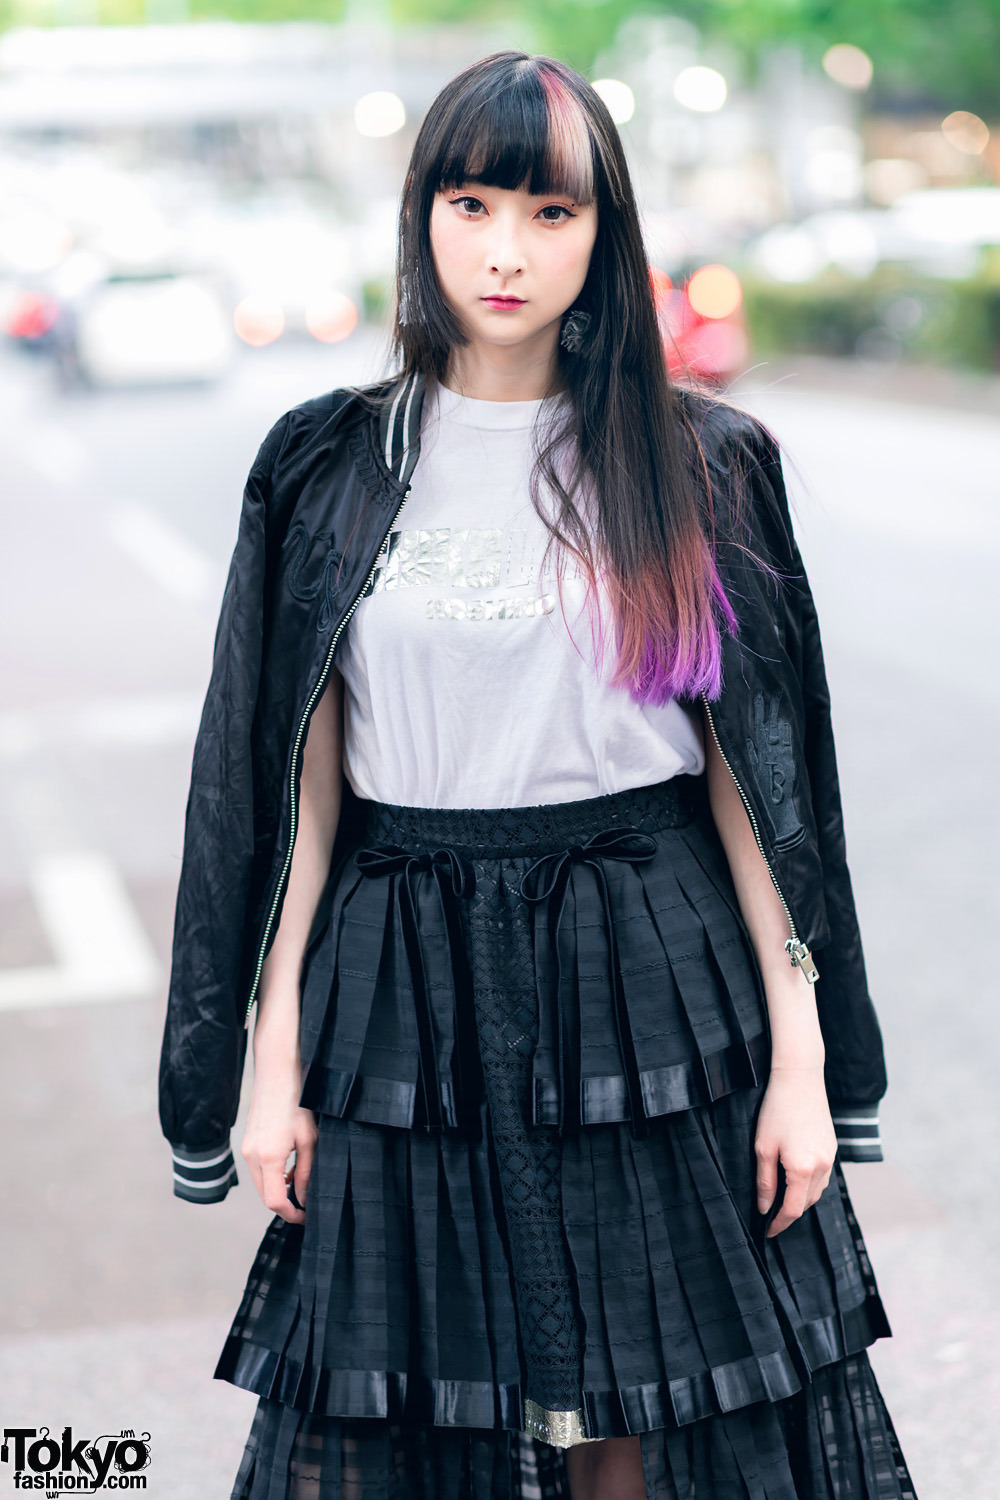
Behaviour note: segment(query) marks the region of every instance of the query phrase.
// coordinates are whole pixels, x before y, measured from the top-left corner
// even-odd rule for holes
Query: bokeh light
[[[4,332],[13,339],[37,339],[43,337],[54,326],[57,315],[57,306],[55,299],[45,294],[25,289],[16,296],[7,310],[4,322]]]
[[[380,90],[365,94],[356,103],[354,113],[355,126],[361,135],[375,138],[388,136],[400,130],[406,124],[406,113],[402,100],[393,92]]]
[[[683,69],[675,80],[673,90],[675,99],[685,107],[697,112],[714,112],[722,107],[727,97],[728,89],[725,77],[716,70],[705,66],[692,66]]]
[[[350,297],[343,293],[335,292],[328,295],[314,298],[307,303],[305,311],[305,322],[309,333],[318,340],[325,343],[337,343],[347,338],[356,328],[358,321],[358,309]]]
[[[822,59],[822,66],[830,78],[841,86],[852,90],[861,91],[866,90],[872,81],[874,69],[872,61],[864,51],[855,45],[845,43],[832,46],[827,50]]]
[[[990,140],[990,131],[985,122],[978,116],[968,111],[954,111],[942,121],[941,130],[948,142],[957,149],[969,155],[979,155],[984,151]]]
[[[236,333],[241,340],[252,347],[263,347],[272,343],[280,337],[285,327],[285,318],[282,306],[275,298],[259,295],[249,295],[239,302],[233,311],[233,325]]]
[[[748,339],[744,330],[737,323],[703,322],[692,330],[682,346],[686,373],[715,382],[723,375],[736,373],[745,363],[749,353]]]
[[[905,157],[875,158],[866,164],[863,170],[865,189],[872,202],[884,206],[890,205],[906,193],[918,190],[927,185],[928,175],[926,168],[920,163]]]
[[[633,91],[625,82],[612,78],[603,78],[593,82],[593,88],[603,100],[616,124],[623,124],[632,118],[635,108],[635,101]]]
[[[686,287],[688,299],[694,311],[703,317],[711,319],[723,319],[732,315],[739,307],[742,299],[742,289],[739,279],[731,269],[723,265],[711,264],[701,268],[692,275]]]
[[[814,193],[826,199],[840,201],[853,199],[861,190],[863,182],[862,167],[851,152],[834,149],[816,152],[808,159],[804,173],[805,180]]]
[[[787,284],[805,284],[819,273],[829,262],[815,234],[801,225],[777,224],[766,231],[757,242],[753,252],[753,259],[757,267],[770,279]]]

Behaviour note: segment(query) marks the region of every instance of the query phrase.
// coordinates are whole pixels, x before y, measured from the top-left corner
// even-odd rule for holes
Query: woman
[[[788,517],[777,448],[762,427],[722,403],[668,388],[637,216],[620,141],[603,103],[580,75],[552,60],[506,51],[467,68],[433,102],[415,143],[400,214],[399,377],[306,402],[273,428],[250,475],[195,755],[161,1071],[161,1121],[175,1154],[175,1192],[194,1201],[218,1201],[236,1180],[229,1145],[254,1002],[254,1083],[242,1153],[272,1219],[215,1373],[260,1397],[232,1500],[530,1500],[736,1500],[911,1500],[915,1493],[865,1351],[889,1329],[836,1157],[880,1160],[876,1113],[886,1082],[851,894],[818,626]]]

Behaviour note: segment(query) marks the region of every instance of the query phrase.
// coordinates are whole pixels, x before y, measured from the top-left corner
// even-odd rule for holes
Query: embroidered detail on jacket
[[[746,738],[747,753],[754,776],[764,798],[764,806],[769,815],[778,841],[790,839],[803,830],[797,814],[793,795],[796,775],[791,722],[779,716],[779,695],[770,695],[766,710],[764,693],[759,690],[754,694],[754,738]]]
[[[304,526],[297,524],[289,529],[287,543],[294,556],[287,570],[287,585],[289,593],[299,602],[308,603],[323,594],[317,621],[317,632],[324,632],[330,627],[335,616],[334,601],[337,590],[336,575],[342,560],[342,553],[332,546],[332,532],[321,532],[311,537]],[[322,543],[326,543],[325,556],[317,577],[312,581],[304,580],[303,573],[312,542],[319,544],[322,556]]]
[[[399,501],[401,490],[398,480],[380,470],[371,451],[369,430],[366,424],[354,431],[347,441],[360,478],[369,494],[379,507],[385,508]]]

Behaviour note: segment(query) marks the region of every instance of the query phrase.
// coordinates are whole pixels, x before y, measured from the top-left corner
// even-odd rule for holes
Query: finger
[[[308,1187],[315,1150],[314,1144],[305,1144],[297,1148],[293,1174],[293,1184],[296,1199],[304,1211],[306,1203]]]
[[[295,1185],[293,1169],[288,1169],[285,1174],[286,1188],[286,1198],[294,1210],[304,1213],[305,1206],[304,1202],[300,1199]]]
[[[758,1145],[757,1149],[758,1161],[756,1179],[757,1203],[759,1212],[764,1214],[768,1212],[774,1200],[777,1189],[777,1162],[778,1154],[777,1147],[762,1147]]]
[[[283,1172],[283,1196],[281,1204],[277,1212],[290,1223],[304,1223],[304,1201],[299,1198],[294,1186],[294,1166],[288,1166]]]
[[[767,1232],[767,1237],[772,1237],[781,1232],[802,1215],[805,1210],[809,1178],[790,1176],[786,1170],[786,1188],[781,1206]]]
[[[296,1210],[288,1198],[285,1170],[281,1164],[273,1163],[264,1165],[264,1201],[269,1210],[291,1223],[300,1222],[305,1218],[301,1210]]]

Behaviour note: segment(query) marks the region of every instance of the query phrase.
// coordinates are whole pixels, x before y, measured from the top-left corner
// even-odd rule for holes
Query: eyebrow
[[[452,187],[442,187],[438,190],[443,193],[454,192],[460,192],[468,188],[482,191],[509,192],[524,192],[524,189],[505,189],[478,182],[474,179],[467,179]],[[556,198],[561,199],[578,207],[578,201],[556,189],[550,192],[534,194],[525,193],[529,198],[550,200]]]

